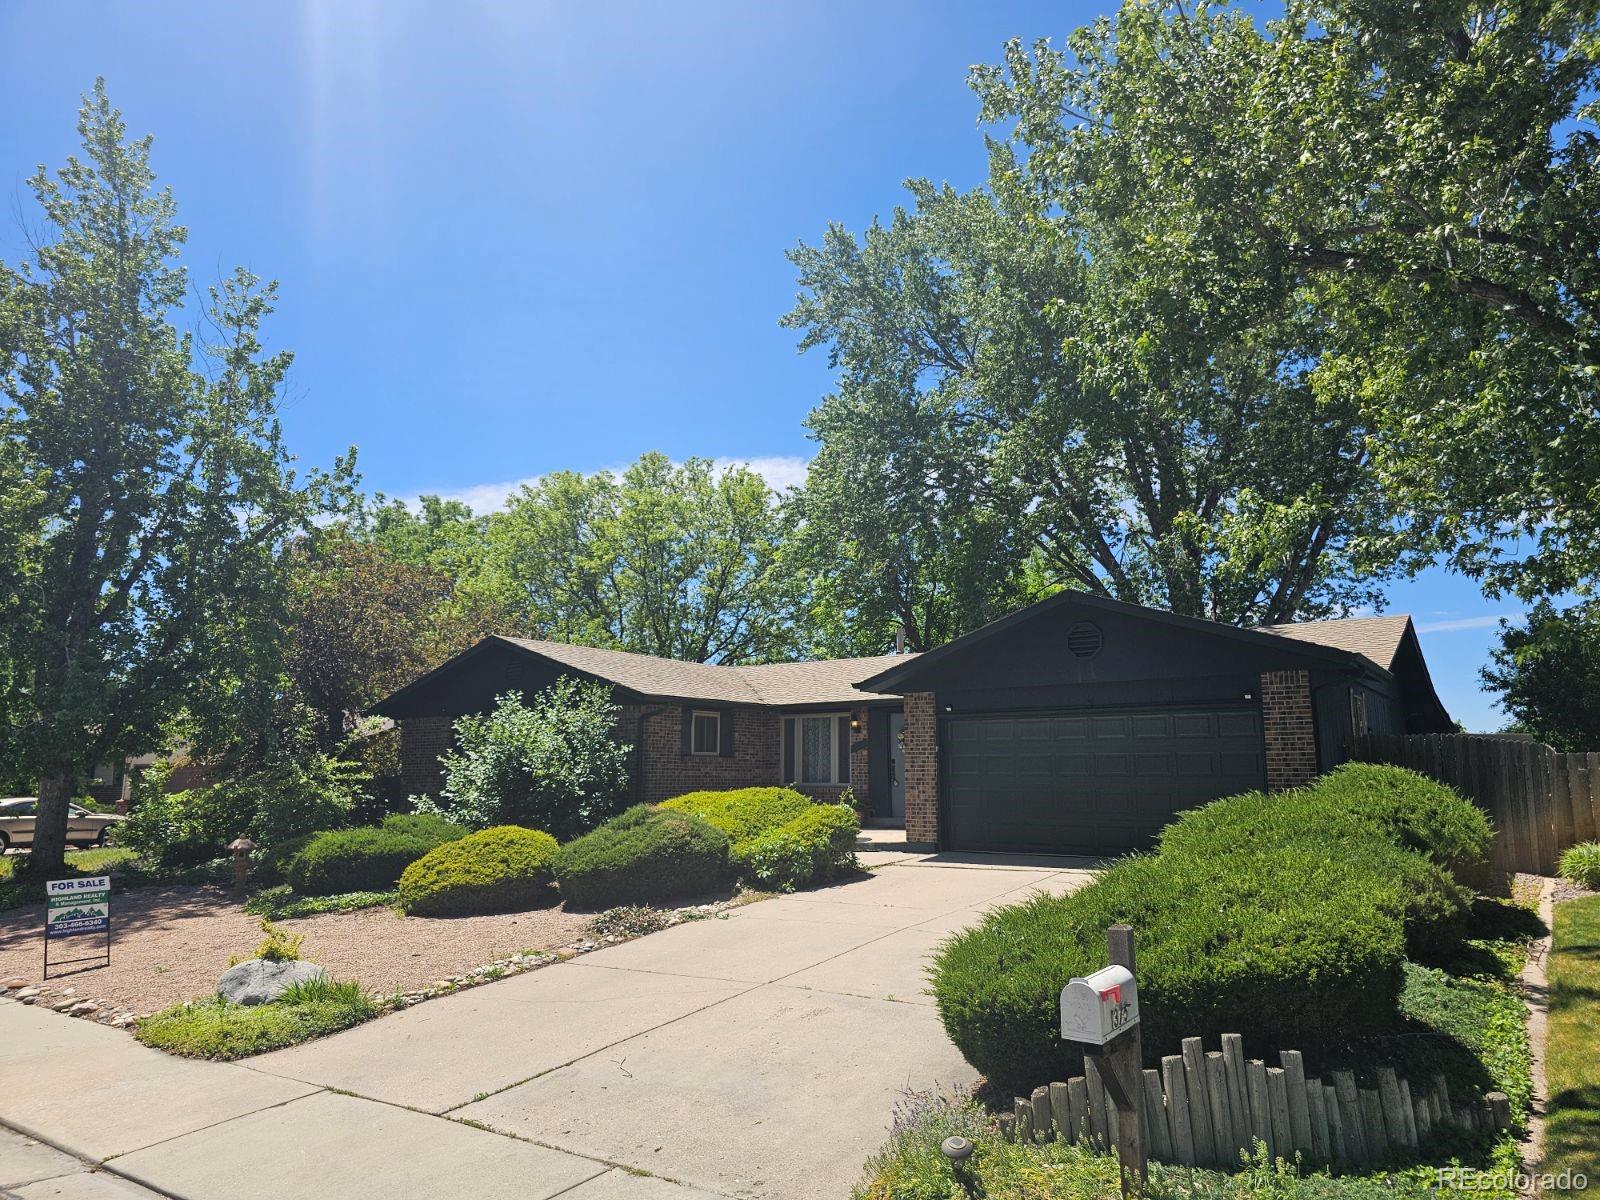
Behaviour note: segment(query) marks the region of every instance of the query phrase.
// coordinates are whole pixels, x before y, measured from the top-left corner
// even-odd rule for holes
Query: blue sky
[[[829,384],[822,356],[796,356],[794,336],[776,326],[795,294],[784,250],[837,219],[856,229],[900,202],[902,179],[919,174],[967,188],[983,181],[984,149],[965,75],[969,63],[995,60],[1007,36],[1061,38],[1106,6],[965,1],[612,4],[338,2],[0,5],[0,258],[16,257],[27,175],[73,151],[77,97],[102,73],[134,133],[154,133],[156,170],[173,187],[192,237],[186,261],[198,286],[240,264],[282,283],[281,305],[268,333],[297,356],[283,425],[304,461],[321,464],[354,443],[368,487],[407,497],[432,490],[480,501],[550,469],[615,467],[648,450],[754,461],[778,482],[796,481],[811,450],[800,422]],[[1485,601],[1471,582],[1434,572],[1392,589],[1392,609],[1414,613],[1443,699],[1468,728],[1496,729],[1503,719],[1476,685],[1496,618],[1517,606]]]

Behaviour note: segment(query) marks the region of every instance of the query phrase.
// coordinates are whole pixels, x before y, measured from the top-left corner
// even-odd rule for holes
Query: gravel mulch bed
[[[414,991],[522,951],[552,949],[581,941],[592,913],[569,913],[558,906],[502,915],[449,918],[404,917],[387,907],[276,921],[278,927],[303,937],[301,956],[324,966],[335,979],[357,979],[370,991]],[[135,890],[114,895],[112,965],[58,974],[54,966],[47,986],[144,1014],[212,993],[231,956],[248,956],[261,941],[260,918],[248,914],[221,889],[213,887],[166,887]],[[43,905],[0,912],[0,980],[16,978],[38,985],[43,967]],[[80,951],[72,940],[61,944],[63,958],[91,952],[99,939],[85,937]]]

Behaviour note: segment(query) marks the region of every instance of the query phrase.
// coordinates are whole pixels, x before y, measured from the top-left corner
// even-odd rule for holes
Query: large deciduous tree
[[[240,270],[210,290],[209,338],[199,343],[173,324],[186,294],[186,275],[176,260],[185,239],[170,192],[154,189],[149,138],[127,141],[123,122],[98,82],[78,118],[83,151],[53,175],[42,169],[28,182],[43,216],[24,262],[0,266],[0,567],[0,659],[6,675],[3,734],[6,752],[39,779],[40,804],[34,866],[51,872],[62,867],[68,798],[95,762],[151,748],[163,723],[203,692],[226,692],[253,672],[277,640],[269,621],[279,593],[281,548],[344,495],[352,462],[298,476],[282,443],[274,407],[291,356],[263,351],[259,331],[275,292]]]
[[[479,585],[527,627],[542,636],[698,662],[739,663],[783,658],[795,645],[794,579],[778,560],[783,518],[770,486],[755,472],[736,466],[720,471],[703,458],[675,464],[662,454],[650,452],[617,476],[607,472],[585,475],[559,471],[519,490],[489,522],[486,578]]]
[[[1255,313],[1313,313],[1319,325],[1308,386],[1355,396],[1372,434],[1368,445],[1393,503],[1492,591],[1556,592],[1591,579],[1600,555],[1600,169],[1595,120],[1600,29],[1593,0],[1418,0],[1291,0],[1280,19],[1260,24],[1234,6],[1135,3],[1073,34],[1065,50],[1011,43],[1002,66],[974,70],[986,118],[1013,123],[1016,179],[1100,257],[1118,263],[1135,310],[1185,335],[1255,324]]]
[[[864,649],[904,623],[921,649],[997,616],[1022,596],[1067,587],[1246,625],[1333,614],[1382,600],[1376,584],[1400,553],[1394,524],[1375,485],[1356,403],[1348,388],[1315,385],[1309,371],[1325,333],[1312,316],[1274,302],[1240,305],[1230,322],[1199,323],[1141,293],[1126,261],[1091,228],[1072,227],[1019,184],[1017,160],[995,147],[991,188],[968,194],[913,181],[914,205],[857,238],[839,227],[793,253],[803,292],[785,322],[804,331],[803,348],[826,344],[840,381],[809,420],[820,447],[801,506],[823,552],[819,594],[831,588],[858,598]]]
[[[1589,751],[1600,747],[1600,696],[1593,683],[1600,674],[1600,605],[1590,602],[1559,610],[1545,599],[1534,605],[1520,624],[1501,622],[1500,645],[1491,651],[1492,663],[1480,672],[1487,687],[1500,693],[1500,704],[1518,729],[1563,751]]]

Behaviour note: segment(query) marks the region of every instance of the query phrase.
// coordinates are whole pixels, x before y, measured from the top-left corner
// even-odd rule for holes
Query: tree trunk
[[[62,875],[65,871],[64,859],[68,818],[68,805],[72,790],[72,777],[65,772],[57,771],[43,775],[39,781],[38,804],[31,858],[30,869],[35,878],[46,879]]]

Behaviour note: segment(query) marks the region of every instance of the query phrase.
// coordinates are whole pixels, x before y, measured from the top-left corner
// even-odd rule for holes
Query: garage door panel
[[[1221,796],[1263,787],[1263,755],[1258,711],[1174,709],[1062,714],[1002,718],[958,717],[946,719],[945,797],[950,846],[955,849],[1046,850],[1069,853],[1113,854],[1147,847],[1177,813]]]

